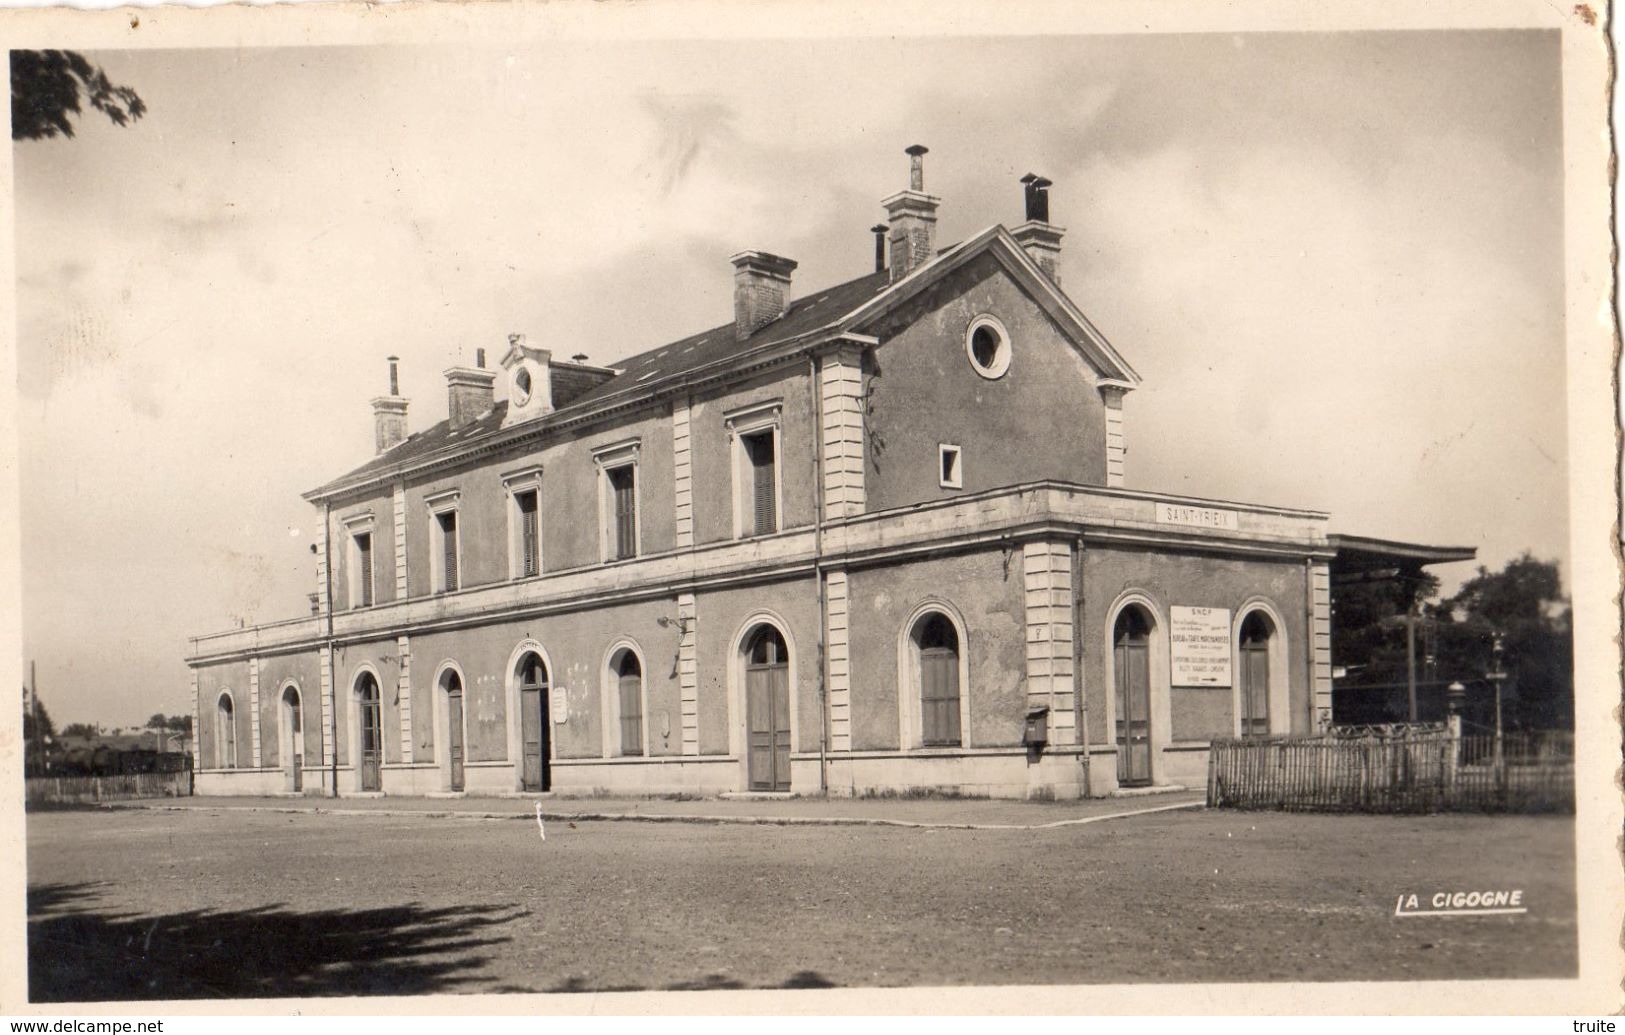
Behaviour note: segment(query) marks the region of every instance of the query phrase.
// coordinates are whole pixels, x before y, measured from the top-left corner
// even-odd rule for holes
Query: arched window
[[[285,789],[292,791],[302,790],[303,740],[301,699],[297,686],[291,684],[285,687],[281,696],[281,721],[280,726],[281,764],[285,774]]]
[[[1270,695],[1270,640],[1274,633],[1273,622],[1261,611],[1253,611],[1244,619],[1240,632],[1239,652],[1240,670],[1240,731],[1243,736],[1262,736],[1270,733],[1269,699]]]
[[[236,737],[233,702],[229,692],[220,694],[217,702],[216,719],[216,764],[218,768],[236,768],[237,762]]]
[[[917,653],[917,691],[921,704],[921,742],[923,746],[960,746],[962,742],[959,675],[960,645],[956,630],[946,616],[939,612],[930,612],[916,622],[911,634]]]
[[[629,649],[623,649],[612,659],[611,670],[616,682],[618,698],[622,755],[638,756],[643,754],[642,733],[643,710],[642,706],[643,682],[641,666],[635,653]]]

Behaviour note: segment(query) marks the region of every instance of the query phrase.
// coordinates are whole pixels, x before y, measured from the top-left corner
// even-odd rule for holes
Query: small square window
[[[963,488],[962,456],[960,446],[942,443],[939,447],[939,486],[946,488]]]

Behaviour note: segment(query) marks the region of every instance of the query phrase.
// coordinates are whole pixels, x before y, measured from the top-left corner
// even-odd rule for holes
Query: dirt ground
[[[1083,827],[1009,831],[610,822],[551,823],[543,842],[533,821],[193,810],[38,812],[27,817],[29,985],[32,1001],[842,986],[1573,977],[1577,965],[1572,817],[1328,816],[1205,811],[1160,813]],[[1401,893],[1522,888],[1527,915],[1394,918]]]

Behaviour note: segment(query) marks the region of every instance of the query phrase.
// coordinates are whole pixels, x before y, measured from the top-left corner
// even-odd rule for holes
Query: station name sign
[[[1239,530],[1238,514],[1230,510],[1157,502],[1155,518],[1157,523],[1227,530]]]
[[[1230,687],[1232,683],[1231,644],[1231,611],[1221,608],[1178,606],[1170,606],[1169,639],[1171,662],[1171,683],[1176,686],[1215,687]]]

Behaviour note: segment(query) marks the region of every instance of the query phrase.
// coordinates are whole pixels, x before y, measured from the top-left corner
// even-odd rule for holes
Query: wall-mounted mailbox
[[[1046,705],[1027,709],[1023,743],[1029,747],[1043,747],[1047,742],[1047,730],[1049,709]]]

